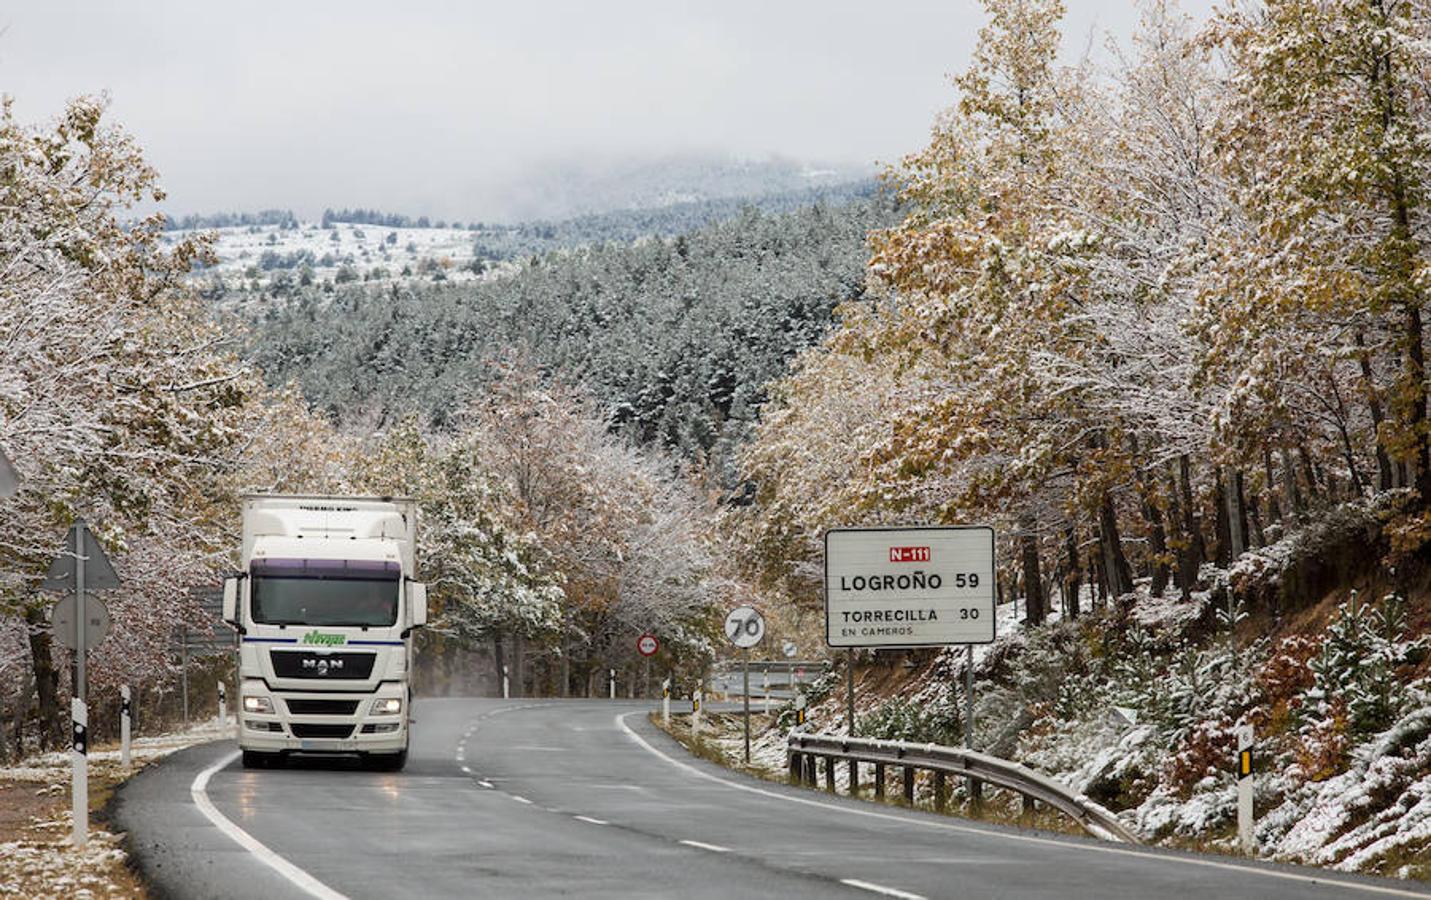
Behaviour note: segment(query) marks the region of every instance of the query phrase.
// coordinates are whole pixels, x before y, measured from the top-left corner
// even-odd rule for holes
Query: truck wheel
[[[269,768],[273,764],[277,755],[258,751],[244,750],[242,753],[242,768],[247,769]]]

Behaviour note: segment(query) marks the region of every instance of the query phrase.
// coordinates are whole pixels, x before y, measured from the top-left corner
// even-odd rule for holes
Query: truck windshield
[[[396,566],[361,564],[339,561],[272,560],[254,565],[251,594],[251,616],[254,623],[324,626],[393,626],[397,621],[399,597],[399,573]]]

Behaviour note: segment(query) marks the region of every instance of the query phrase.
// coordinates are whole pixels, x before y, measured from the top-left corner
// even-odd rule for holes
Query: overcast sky
[[[82,3],[71,0],[0,0],[0,90],[12,95],[21,119],[46,120],[75,94],[109,91],[113,116],[137,136],[161,173],[172,213],[288,207],[310,217],[326,206],[356,205],[468,219],[511,218],[510,184],[535,181],[554,164],[576,165],[695,152],[845,164],[889,161],[923,144],[934,113],[955,98],[946,76],[965,67],[982,17],[977,0],[770,0],[685,3],[666,0],[439,2],[432,0],[309,0],[282,4],[160,0]],[[1108,31],[1126,39],[1138,17],[1131,1],[1069,0],[1064,55],[1073,57]],[[1213,0],[1185,0],[1184,9],[1203,18]]]

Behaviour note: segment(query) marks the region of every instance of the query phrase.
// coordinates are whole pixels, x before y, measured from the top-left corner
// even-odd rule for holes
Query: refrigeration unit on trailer
[[[260,767],[294,753],[357,754],[376,767],[398,770],[405,764],[409,742],[413,632],[427,622],[426,586],[416,580],[416,503],[401,498],[254,495],[243,498],[241,572],[225,582],[224,617],[240,634],[238,737],[245,767]]]

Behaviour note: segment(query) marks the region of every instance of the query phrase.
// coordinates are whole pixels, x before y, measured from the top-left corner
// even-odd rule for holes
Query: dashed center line
[[[853,879],[841,879],[841,883],[851,887],[903,900],[927,900],[921,895],[870,882]]]
[[[696,848],[718,853],[724,853],[731,852],[729,848],[693,840],[680,840],[678,843]]]

